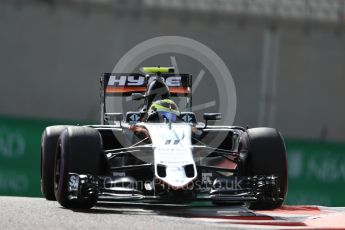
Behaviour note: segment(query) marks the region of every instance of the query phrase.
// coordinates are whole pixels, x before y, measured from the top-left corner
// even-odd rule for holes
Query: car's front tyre
[[[87,197],[82,199],[70,199],[68,190],[69,180],[69,173],[88,174],[96,176],[100,174],[103,166],[102,163],[104,159],[102,140],[99,132],[93,128],[85,127],[70,127],[63,131],[59,139],[55,160],[54,176],[55,196],[57,200],[63,207],[71,209],[87,209],[93,207],[97,201],[97,193],[94,193]]]
[[[253,128],[247,130],[243,137],[242,144],[248,149],[248,154],[244,163],[245,174],[248,176],[263,175],[276,175],[278,178],[279,186],[279,192],[278,196],[280,199],[275,201],[265,200],[259,200],[249,204],[249,208],[254,209],[272,209],[279,208],[283,203],[287,193],[288,182],[287,161],[286,150],[283,138],[276,129],[263,127],[261,128]]]
[[[68,127],[66,126],[59,125],[57,126],[50,126],[45,129],[42,135],[41,142],[41,171],[40,169],[41,175],[41,191],[44,197],[48,200],[55,200],[54,187],[54,172],[55,154],[57,149],[57,145],[60,134]]]

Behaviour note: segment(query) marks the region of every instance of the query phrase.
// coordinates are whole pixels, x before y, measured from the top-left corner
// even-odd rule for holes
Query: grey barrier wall
[[[343,105],[345,78],[345,38],[343,26],[316,24],[300,21],[285,22],[261,21],[256,18],[232,17],[219,17],[209,13],[182,13],[166,10],[161,12],[134,10],[130,12],[99,7],[85,7],[61,4],[51,5],[36,1],[22,1],[18,6],[18,1],[0,1],[0,114],[55,119],[99,120],[99,77],[101,73],[111,71],[119,59],[131,48],[144,40],[163,35],[172,35],[183,36],[194,39],[204,44],[216,52],[231,70],[237,88],[237,113],[235,123],[240,125],[277,127],[285,136],[304,138],[345,141],[345,109]],[[170,64],[170,60],[163,60],[159,65]],[[197,75],[198,71],[191,74]]]

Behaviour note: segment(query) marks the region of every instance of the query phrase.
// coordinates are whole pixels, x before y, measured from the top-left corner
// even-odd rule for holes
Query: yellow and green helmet
[[[172,122],[176,122],[178,116],[180,116],[180,112],[175,102],[169,99],[164,99],[162,100],[158,100],[153,102],[150,107],[148,111],[148,114],[151,114],[156,112],[162,116],[166,121]]]

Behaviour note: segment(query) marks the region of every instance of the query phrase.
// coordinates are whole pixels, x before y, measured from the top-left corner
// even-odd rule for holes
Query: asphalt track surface
[[[52,201],[47,201],[42,198],[6,197],[0,197],[0,230],[21,229],[33,229],[37,230],[44,229],[113,229],[158,229],[162,230],[175,229],[185,230],[192,229],[228,229],[228,225],[221,225],[177,216],[183,215],[180,208],[176,208],[176,206],[167,206],[164,208],[161,206],[131,205],[115,204],[105,204],[86,211],[76,210],[74,211],[63,208],[56,202]],[[169,213],[166,214],[160,213],[165,211]]]
[[[255,212],[240,206],[224,207],[219,207],[201,204],[191,205],[153,205],[133,203],[99,203],[95,208],[88,210],[69,210],[62,207],[56,202],[52,201],[47,201],[42,198],[8,197],[0,197],[0,230],[22,229],[33,229],[37,230],[46,229],[156,229],[164,230],[173,229],[185,230],[194,229],[313,229],[345,229],[345,208],[333,208],[310,206],[286,206],[276,210]]]

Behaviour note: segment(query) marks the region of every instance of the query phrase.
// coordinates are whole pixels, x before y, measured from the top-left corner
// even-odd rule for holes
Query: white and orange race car
[[[188,74],[175,74],[173,68],[142,68],[146,74],[128,73],[105,73],[101,78],[101,124],[82,126],[51,126],[46,128],[42,136],[41,147],[41,190],[47,200],[56,200],[64,207],[74,209],[93,207],[98,200],[133,201],[172,203],[186,203],[200,200],[211,201],[216,205],[227,205],[242,203],[253,209],[272,209],[281,206],[287,194],[287,161],[284,140],[278,131],[272,128],[246,128],[235,126],[223,126],[209,125],[208,121],[221,119],[221,113],[207,113],[203,115],[204,122],[198,122],[192,110],[192,76]],[[128,104],[140,102],[136,111],[129,111]],[[175,107],[174,100],[184,103],[184,106]],[[116,111],[119,107],[126,110],[125,115]],[[158,105],[152,110],[153,104]]]

